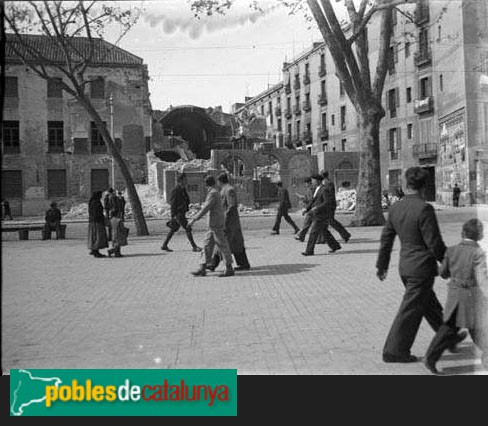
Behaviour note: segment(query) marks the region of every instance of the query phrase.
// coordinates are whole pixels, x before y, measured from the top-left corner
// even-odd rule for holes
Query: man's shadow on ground
[[[253,267],[251,264],[251,270],[236,271],[236,275],[243,276],[264,276],[271,275],[275,276],[280,275],[294,274],[308,271],[308,270],[321,265],[315,264],[305,264],[307,263],[300,264],[294,263],[296,264],[281,264],[265,265],[257,266]]]

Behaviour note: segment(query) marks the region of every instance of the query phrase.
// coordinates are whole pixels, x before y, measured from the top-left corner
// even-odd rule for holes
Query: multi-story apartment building
[[[93,191],[106,189],[111,186],[123,189],[124,182],[117,166],[107,152],[107,148],[93,121],[83,107],[57,85],[43,79],[22,63],[10,47],[13,36],[7,35],[5,66],[6,83],[1,132],[2,166],[2,196],[8,199],[15,215],[40,214],[54,200],[66,206],[77,200],[87,200]],[[150,149],[151,127],[152,122],[148,86],[148,70],[142,59],[101,39],[96,39],[94,60],[86,71],[86,75],[91,81],[86,89],[91,102],[111,131],[133,176],[135,183],[145,183],[147,176],[146,152]],[[49,64],[63,59],[57,46],[44,36],[28,35],[25,40],[40,49],[46,59],[46,68],[60,79],[67,79],[65,75]],[[78,49],[89,49],[89,40],[80,37]]]
[[[391,191],[398,186],[404,185],[403,174],[407,167],[422,166],[428,170],[431,178],[427,196],[428,200],[451,203],[453,185],[457,182],[462,190],[462,203],[488,203],[488,0],[444,0],[436,1],[418,0],[416,4],[403,5],[394,15],[394,32],[391,45],[392,55],[383,95],[383,103],[386,113],[381,123],[380,150],[383,188]],[[335,73],[334,63],[324,43],[314,43],[311,48],[283,67],[283,82],[247,101],[236,113],[251,109],[268,117],[269,133],[275,140],[277,145],[307,150],[311,153],[358,150],[358,125],[357,114]],[[368,27],[371,70],[375,69],[379,37],[379,18],[374,18]]]

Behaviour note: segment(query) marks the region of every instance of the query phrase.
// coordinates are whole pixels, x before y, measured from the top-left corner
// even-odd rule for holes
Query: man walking
[[[223,172],[217,178],[220,189],[225,218],[224,232],[237,265],[235,271],[250,269],[250,264],[246,253],[238,209],[238,202],[236,190],[229,182],[227,173]],[[220,261],[220,253],[216,249],[209,269],[214,271]]]
[[[339,221],[335,219],[335,213],[337,208],[336,193],[334,184],[329,178],[329,172],[324,169],[321,173],[324,179],[323,182],[324,187],[330,192],[330,200],[328,212],[328,224],[339,233],[344,242],[347,243],[351,237],[351,235]]]
[[[226,269],[219,277],[226,277],[235,275],[232,263],[232,254],[226,237],[224,232],[225,218],[221,195],[216,187],[216,182],[214,177],[210,175],[205,178],[205,184],[207,188],[207,195],[206,200],[200,211],[189,221],[188,226],[193,226],[194,222],[200,219],[208,213],[208,229],[204,239],[204,249],[201,255],[200,266],[197,271],[192,272],[193,276],[202,277],[206,276],[206,265],[210,263],[216,246],[224,258]]]
[[[172,191],[170,196],[171,210],[170,231],[167,236],[161,247],[161,250],[169,252],[174,251],[169,248],[168,244],[173,236],[179,229],[181,227],[185,230],[187,238],[191,245],[194,252],[199,252],[203,249],[197,246],[193,238],[191,227],[188,225],[188,221],[186,217],[186,214],[189,210],[190,199],[186,189],[187,181],[187,176],[183,173],[177,176],[177,184]]]
[[[284,218],[294,229],[294,233],[297,234],[300,230],[291,217],[290,217],[288,212],[291,206],[288,189],[284,188],[281,181],[277,183],[278,188],[278,192],[279,204],[276,216],[275,223],[272,229],[272,235],[277,235],[280,233],[280,229],[281,219]]]
[[[312,184],[316,189],[312,201],[306,209],[306,213],[310,213],[312,216],[312,223],[309,238],[307,244],[306,251],[301,254],[305,256],[310,256],[314,255],[314,251],[315,245],[321,232],[330,248],[329,252],[333,253],[341,248],[341,246],[328,229],[328,218],[330,206],[330,191],[328,191],[322,183],[323,179],[322,175],[318,174],[313,176],[312,177]]]
[[[405,172],[406,184],[406,195],[399,201],[393,204],[390,208],[387,220],[382,230],[379,253],[376,264],[378,278],[383,281],[386,277],[394,240],[397,234],[401,244],[399,266],[399,274],[406,289],[399,309],[388,334],[383,350],[383,361],[388,363],[393,362],[408,363],[417,361],[417,357],[413,356],[410,352],[423,317],[427,320],[431,327],[437,332],[443,323],[443,309],[433,290],[434,280],[438,273],[438,267],[437,263],[442,261],[446,248],[440,232],[438,223],[433,206],[423,200],[423,192],[427,182],[428,174],[422,167],[411,167]],[[468,335],[460,332],[457,338],[453,339],[453,347]]]

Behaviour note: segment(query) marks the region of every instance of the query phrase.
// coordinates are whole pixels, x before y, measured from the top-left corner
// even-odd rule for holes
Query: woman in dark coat
[[[106,255],[100,253],[98,249],[109,248],[105,224],[105,218],[103,206],[101,202],[102,195],[102,191],[95,191],[93,194],[89,202],[88,209],[89,215],[88,238],[88,247],[92,256],[97,257],[106,257]]]

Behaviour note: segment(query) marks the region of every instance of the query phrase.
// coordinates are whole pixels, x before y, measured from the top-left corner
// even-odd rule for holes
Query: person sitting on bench
[[[43,240],[51,239],[51,232],[54,231],[56,232],[56,239],[60,239],[61,235],[61,211],[57,208],[57,204],[54,202],[50,204],[50,208],[46,211],[44,228],[43,233]]]

